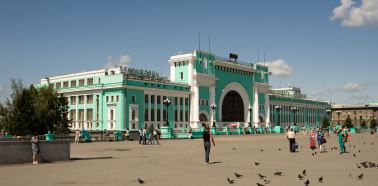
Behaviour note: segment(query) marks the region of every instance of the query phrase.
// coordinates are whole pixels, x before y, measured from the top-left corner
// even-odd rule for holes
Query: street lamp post
[[[212,127],[216,127],[215,124],[216,123],[215,120],[215,110],[217,107],[218,106],[214,104],[213,103],[210,107],[212,111],[213,119]]]
[[[249,127],[252,127],[252,122],[251,118],[252,112],[253,107],[249,106],[248,105],[248,110],[250,114],[250,118]]]
[[[330,127],[332,123],[331,122],[331,115],[332,111],[329,109],[327,109],[326,112],[328,117],[329,123],[329,127]]]
[[[298,109],[298,107],[295,107],[295,106],[290,109],[292,109],[294,118],[293,117],[294,122],[294,126],[296,126],[296,113]]]
[[[277,111],[278,118],[277,121],[277,126],[280,126],[280,111],[282,107],[283,106],[275,106],[275,108]]]
[[[171,100],[167,98],[163,100],[163,103],[166,107],[166,126],[169,126],[168,112],[168,108],[171,103]]]

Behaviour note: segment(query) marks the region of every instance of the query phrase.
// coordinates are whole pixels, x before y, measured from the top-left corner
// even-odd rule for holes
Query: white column
[[[87,101],[87,96],[85,95],[81,95],[83,96],[84,104],[84,108],[83,106],[84,112],[84,119],[83,117],[84,120],[83,124],[87,130],[88,129],[90,128],[88,126],[87,115],[86,105]]]
[[[76,94],[75,99],[75,106],[76,114],[75,112],[76,118],[76,123],[78,127],[76,128],[80,129],[79,122],[78,123],[79,119],[78,114],[79,114],[78,107],[78,97]]]
[[[175,64],[176,63],[172,62],[170,64],[170,81],[175,82]]]
[[[193,65],[194,62],[193,61],[189,61],[188,64],[188,84],[191,85],[192,83],[192,79]]]
[[[255,88],[254,97],[253,113],[253,118],[254,126],[257,127],[258,127],[259,117],[258,119],[259,111],[259,107],[258,96],[258,92]]]
[[[265,120],[266,127],[269,127],[270,125],[270,111],[269,96],[269,92],[266,92],[265,95],[265,114],[266,122]]]
[[[152,122],[151,121],[151,94],[148,94],[148,123]],[[147,127],[149,127],[148,125]]]
[[[179,126],[180,123],[181,125],[180,121],[181,117],[180,116],[181,107],[180,109],[180,96],[177,96],[177,122],[175,122],[179,124],[177,125],[179,129],[180,124]]]
[[[215,86],[211,86],[209,89],[209,96],[210,100],[209,100],[210,102],[210,106],[209,104],[210,107],[213,104],[215,105]],[[211,107],[210,108],[211,115],[210,113],[211,120],[211,124],[212,126],[213,122],[216,122],[216,116],[215,118],[216,113],[215,115],[216,110],[213,111],[211,108]]]
[[[190,120],[194,123],[191,123],[191,127],[193,128],[197,128],[200,126],[198,125],[199,119],[199,89],[197,85],[195,84],[196,85],[192,86],[192,92],[191,107]]]

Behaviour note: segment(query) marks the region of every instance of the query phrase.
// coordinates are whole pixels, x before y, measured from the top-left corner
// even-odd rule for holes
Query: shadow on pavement
[[[114,157],[108,156],[104,157],[92,157],[80,158],[78,157],[70,158],[70,160],[87,160],[102,159],[111,159]]]

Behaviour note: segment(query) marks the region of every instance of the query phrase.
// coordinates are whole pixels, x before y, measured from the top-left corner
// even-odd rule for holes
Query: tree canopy
[[[354,126],[351,119],[349,115],[348,115],[344,123],[343,127],[351,128],[354,127]]]
[[[0,129],[4,130],[13,135],[30,135],[36,132],[43,135],[49,131],[60,134],[69,132],[68,125],[70,121],[66,117],[69,108],[67,100],[61,95],[60,96],[54,91],[52,87],[46,87],[44,86],[37,88],[32,85],[27,88],[23,86],[22,81],[11,80],[11,84],[12,92],[9,99],[6,100],[4,104],[0,103]]]

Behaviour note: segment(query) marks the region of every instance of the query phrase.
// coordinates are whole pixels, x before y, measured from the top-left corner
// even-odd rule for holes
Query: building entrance
[[[238,122],[244,122],[244,106],[243,101],[240,95],[235,91],[229,91],[224,98],[222,105],[222,121],[229,122],[227,121]]]

